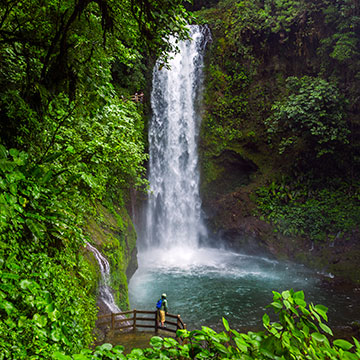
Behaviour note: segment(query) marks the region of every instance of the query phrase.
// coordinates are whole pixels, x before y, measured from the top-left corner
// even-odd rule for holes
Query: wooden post
[[[114,330],[115,328],[115,317],[114,313],[111,313],[111,330]]]
[[[180,324],[180,315],[177,315],[177,326],[176,330],[177,330],[181,327],[179,326]]]
[[[136,318],[137,314],[136,309],[134,309],[133,314],[133,329],[135,332],[136,328]]]
[[[155,333],[158,333],[158,310],[156,310],[155,313]]]

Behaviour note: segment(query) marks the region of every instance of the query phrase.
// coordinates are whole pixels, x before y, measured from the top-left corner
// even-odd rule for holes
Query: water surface
[[[185,249],[180,247],[169,249],[158,249],[141,253],[139,257],[139,268],[131,280],[129,286],[130,307],[140,309],[154,309],[157,300],[163,292],[167,293],[170,313],[180,314],[190,329],[199,328],[204,325],[218,330],[222,328],[221,323],[222,315],[228,319],[232,327],[239,329],[243,328],[256,329],[261,327],[264,312],[273,313],[265,307],[272,301],[272,290],[281,291],[292,288],[296,291],[303,290],[305,294],[305,301],[317,304],[322,304],[329,307],[330,323],[334,325],[343,324],[359,316],[358,307],[354,306],[354,298],[345,294],[336,294],[321,287],[321,280],[319,276],[303,266],[292,263],[279,262],[262,257],[243,255],[219,249]]]

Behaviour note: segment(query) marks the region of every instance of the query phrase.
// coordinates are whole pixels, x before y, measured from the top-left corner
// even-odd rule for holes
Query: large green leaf
[[[317,313],[321,315],[324,320],[326,321],[328,320],[327,315],[328,308],[326,306],[320,305],[316,305],[314,308]]]
[[[326,341],[326,336],[317,332],[315,332],[311,334],[311,337],[318,342],[322,342]]]
[[[102,351],[107,350],[111,350],[113,347],[113,345],[109,343],[105,343],[103,344],[97,348]]]
[[[334,345],[341,348],[342,349],[347,351],[351,349],[354,345],[347,341],[342,339],[337,339],[333,341],[333,343]]]
[[[140,357],[144,355],[144,353],[142,349],[140,349],[134,348],[136,349],[132,349],[131,353],[130,351],[130,359],[131,357],[131,356]]]
[[[4,309],[8,315],[10,315],[16,311],[16,309],[14,305],[11,302],[2,300],[1,302],[0,300],[0,308]]]
[[[53,353],[52,358],[54,360],[72,360],[72,357],[64,354],[64,353],[57,351]],[[86,358],[87,360],[89,359],[87,358]]]
[[[320,328],[325,332],[330,335],[332,336],[333,334],[332,330],[325,324],[323,323],[319,323]]]
[[[293,298],[295,299],[299,299],[304,300],[305,297],[304,292],[305,291],[300,290],[302,291],[298,291],[293,294]]]
[[[224,316],[222,319],[225,330],[228,331],[230,330],[230,327],[228,322],[226,318],[225,320]]]
[[[270,323],[270,318],[266,313],[262,316],[264,317],[262,318],[264,326],[267,327]]]
[[[0,145],[0,159],[6,158],[8,153],[7,149],[1,144]]]
[[[87,360],[91,359],[87,356],[83,354],[76,354],[72,356],[72,359],[75,360]]]
[[[279,301],[275,301],[270,304],[270,305],[275,308],[278,309],[282,309],[283,307],[282,303]]]
[[[28,217],[25,221],[26,224],[29,229],[36,240],[40,240],[44,237],[45,233],[45,229],[43,225],[37,221],[35,219],[35,221],[29,218]]]
[[[56,328],[51,331],[50,336],[53,341],[58,342],[61,340],[62,334],[61,330],[60,328]]]
[[[236,344],[236,345],[239,349],[241,351],[245,353],[245,351],[246,353],[249,346],[242,337],[235,337],[234,340]]]

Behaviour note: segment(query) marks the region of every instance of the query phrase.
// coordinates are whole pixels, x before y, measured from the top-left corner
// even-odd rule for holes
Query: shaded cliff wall
[[[315,2],[305,1],[290,1],[280,7],[268,1],[222,1],[215,7],[198,13],[199,20],[207,23],[211,28],[213,40],[207,55],[204,109],[200,143],[201,169],[201,190],[204,208],[210,228],[215,238],[220,238],[229,246],[238,250],[254,253],[267,252],[278,258],[292,259],[356,282],[360,282],[360,271],[354,264],[360,260],[360,236],[357,226],[343,232],[325,234],[323,241],[316,241],[307,233],[284,234],[277,230],[274,222],[268,221],[258,208],[258,189],[274,182],[281,183],[285,177],[290,184],[298,180],[297,173],[315,178],[324,183],[328,178],[351,179],[354,184],[359,178],[359,164],[357,160],[359,145],[354,140],[359,134],[360,125],[358,74],[360,68],[355,56],[359,51],[359,45],[354,36],[359,33],[359,24],[348,19],[358,16],[359,8],[355,3],[343,1],[336,5],[319,0]],[[330,156],[314,157],[309,160],[308,151],[309,146],[304,137],[298,136],[296,145],[281,154],[278,149],[279,139],[270,142],[266,120],[272,115],[272,105],[286,97],[287,79],[293,76],[300,78],[304,76],[318,77],[336,85],[347,100],[346,117],[351,133],[350,146],[340,147]]]

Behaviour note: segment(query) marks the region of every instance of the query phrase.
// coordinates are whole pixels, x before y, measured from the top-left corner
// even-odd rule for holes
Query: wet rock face
[[[221,155],[216,158],[216,162],[222,165],[226,172],[222,178],[222,182],[226,185],[226,188],[234,188],[240,185],[246,185],[250,183],[251,179],[251,175],[255,173],[258,168],[252,161],[245,158],[239,154],[234,151],[230,150],[226,150],[221,153]]]
[[[228,247],[236,251],[239,251],[253,255],[257,255],[276,256],[276,251],[269,246],[267,239],[273,237],[273,230],[271,225],[254,216],[255,204],[250,200],[251,192],[246,186],[240,190],[214,198],[209,201],[205,204],[211,208],[207,210],[208,218],[208,226],[213,236],[221,240]]]
[[[250,198],[251,194],[251,190],[248,186],[251,182],[252,177],[258,169],[254,163],[232,150],[227,150],[210,160],[213,169],[211,175],[211,179],[202,179],[202,193],[203,207],[207,216],[208,222],[210,229],[214,232],[222,231],[224,237],[233,240],[236,234],[252,237],[256,237],[258,233],[262,231],[261,227],[266,225],[261,224],[253,215],[255,207]]]
[[[345,283],[360,284],[360,269],[358,265],[360,260],[360,231],[355,231],[349,234],[345,234],[331,243],[325,242],[314,242],[306,236],[300,237],[291,237],[276,233],[271,225],[253,215],[256,207],[251,198],[251,192],[248,186],[244,186],[236,191],[208,201],[206,205],[211,207],[208,211],[208,226],[214,237],[220,239],[233,250],[254,255],[263,255],[281,259],[286,259],[301,263],[318,271],[332,274],[335,278],[328,280],[332,283]]]
[[[312,262],[320,261],[321,266],[328,272],[338,277],[333,281],[350,282],[360,285],[360,268],[358,265],[360,261],[360,234],[357,229],[352,232],[344,235],[334,240],[334,243],[314,244],[313,248],[312,248],[310,257]],[[306,258],[306,254],[302,254],[302,256]]]
[[[126,274],[128,281],[129,281],[136,271],[138,267],[137,255],[138,251],[136,246],[131,253],[130,260],[126,269]]]
[[[211,174],[209,171],[203,175],[201,187],[203,204],[206,212],[211,214],[213,209],[220,208],[231,208],[240,206],[236,202],[243,202],[237,195],[239,189],[251,183],[251,179],[258,169],[256,165],[250,160],[246,159],[234,151],[230,150],[225,150],[220,155],[206,161],[211,164]]]
[[[232,151],[226,151],[213,160],[217,171],[212,180],[207,182],[203,178],[203,208],[206,215],[206,222],[211,235],[216,242],[220,240],[228,247],[236,251],[257,255],[263,255],[281,259],[288,259],[305,265],[321,272],[331,273],[336,278],[330,282],[344,281],[354,284],[360,284],[360,269],[358,265],[360,261],[360,231],[355,231],[337,238],[332,242],[313,242],[309,237],[303,236],[285,236],[275,232],[271,225],[258,218],[253,193],[257,187],[256,181],[257,169],[256,165]]]
[[[237,251],[246,252],[250,254],[269,254],[262,239],[266,233],[271,232],[270,225],[258,219],[254,214],[256,206],[251,199],[252,190],[251,189],[252,178],[259,168],[252,161],[245,158],[236,152],[231,150],[226,150],[216,157],[211,159],[213,170],[211,180],[203,179],[202,190],[203,209],[206,215],[208,228],[215,238],[220,239],[229,247]]]

